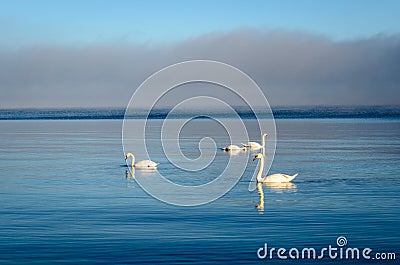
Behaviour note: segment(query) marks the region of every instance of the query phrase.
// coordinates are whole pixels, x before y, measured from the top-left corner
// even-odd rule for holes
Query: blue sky
[[[207,33],[218,31],[230,31],[238,28],[279,29],[307,32],[323,35],[335,40],[347,40],[359,38],[365,38],[378,34],[394,34],[400,32],[399,14],[400,10],[400,1],[353,0],[349,1],[338,0],[334,1],[286,1],[164,1],[113,1],[37,0],[33,1],[15,0],[1,0],[0,17],[1,45],[12,47],[47,44],[85,45],[96,43],[105,43],[122,42],[148,44],[160,44],[180,41]]]

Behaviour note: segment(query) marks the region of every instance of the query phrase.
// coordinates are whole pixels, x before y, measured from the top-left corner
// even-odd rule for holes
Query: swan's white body
[[[253,161],[257,159],[260,159],[260,162],[259,171],[257,175],[257,182],[260,183],[278,183],[289,182],[296,178],[298,174],[299,173],[297,173],[293,175],[289,175],[278,173],[279,174],[274,174],[264,177],[262,177],[263,170],[264,164],[264,156],[260,153],[254,157]]]
[[[221,148],[222,150],[227,151],[237,151],[235,150],[239,151],[241,150],[245,151],[247,149],[244,147],[240,147],[236,145],[231,145]]]
[[[125,159],[128,159],[130,156],[132,159],[132,160],[131,164],[132,168],[140,168],[153,169],[157,168],[158,164],[158,163],[155,162],[150,160],[143,160],[136,163],[135,162],[135,158],[133,154],[132,153],[128,153],[125,155]]]
[[[256,142],[249,142],[246,144],[242,143],[243,146],[252,150],[257,150],[262,148],[263,146]]]
[[[224,152],[226,152],[231,156],[239,155],[240,154],[246,151],[245,149],[241,150],[228,150]]]
[[[249,142],[246,144],[242,143],[243,146],[252,150],[257,150],[265,147],[265,138],[269,135],[265,133],[265,134],[262,135],[262,144],[260,145],[259,143],[255,142]]]
[[[296,176],[297,178],[298,173],[297,173],[293,175],[288,175],[279,173],[277,174],[273,174],[260,179],[260,182],[269,183],[278,183],[291,182]]]

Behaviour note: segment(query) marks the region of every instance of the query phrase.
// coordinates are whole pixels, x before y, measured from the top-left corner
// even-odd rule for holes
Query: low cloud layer
[[[264,91],[271,105],[373,105],[400,104],[400,35],[390,36],[378,35],[370,38],[343,42],[335,42],[322,36],[281,30],[269,31],[243,29],[225,33],[212,33],[173,44],[154,46],[123,44],[93,45],[82,47],[52,46],[40,45],[18,49],[0,48],[0,108],[29,107],[93,107],[126,106],[135,88],[151,74],[170,64],[193,59],[208,59],[220,61],[230,64],[242,70],[252,77]],[[182,98],[191,97],[191,90],[181,90]],[[212,88],[204,87],[205,94],[212,95]]]

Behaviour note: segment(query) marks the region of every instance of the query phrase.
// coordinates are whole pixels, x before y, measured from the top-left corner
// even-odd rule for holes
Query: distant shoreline
[[[83,120],[116,119],[118,120],[126,118],[133,119],[165,119],[169,113],[170,109],[165,108],[152,110],[148,116],[146,110],[140,109],[130,110],[126,114],[124,108],[57,108],[41,109],[27,108],[25,109],[0,109],[0,120]],[[301,106],[297,107],[273,107],[272,111],[274,119],[400,119],[400,106]],[[195,117],[199,119],[204,119],[209,117],[216,118],[236,118],[232,113],[228,113],[215,109],[204,110],[194,109],[192,110],[187,110],[172,114],[168,118],[183,119]],[[245,119],[255,119],[256,117],[250,108],[242,107],[234,107],[240,118]],[[261,113],[262,118],[272,118],[271,113],[267,110],[262,110],[258,109],[258,113]]]

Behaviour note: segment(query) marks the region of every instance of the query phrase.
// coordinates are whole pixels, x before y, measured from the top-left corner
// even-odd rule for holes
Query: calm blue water
[[[0,262],[6,264],[110,263],[221,264],[288,264],[292,262],[281,260],[259,260],[255,252],[266,243],[271,247],[299,248],[308,247],[322,248],[331,245],[336,246],[336,237],[343,236],[347,237],[349,247],[371,248],[376,252],[396,252],[399,260],[400,236],[400,120],[358,119],[286,119],[277,121],[278,143],[274,162],[270,173],[300,173],[291,187],[263,187],[265,208],[261,211],[254,207],[259,203],[258,191],[248,192],[248,183],[258,163],[251,161],[253,154],[245,153],[250,162],[243,178],[231,191],[217,201],[199,207],[177,207],[160,202],[145,193],[129,175],[123,156],[121,142],[122,120],[0,120],[1,135],[0,148]],[[158,148],[154,145],[152,159],[161,162],[159,170],[182,182],[201,181],[202,174],[195,178],[171,166]],[[228,154],[219,152],[215,163],[202,177],[210,179],[221,170]],[[183,151],[191,154],[192,147],[198,144],[199,132],[191,134],[189,126],[182,145]],[[217,143],[223,142],[225,136],[208,129],[208,133],[215,134]],[[207,120],[194,120],[197,126],[210,128]],[[151,173],[136,172],[136,177],[151,177]],[[160,126],[162,120],[151,120],[151,126]],[[332,264],[325,259],[314,264]],[[156,141],[160,137],[154,133],[150,138]],[[384,264],[395,264],[396,261],[385,261]],[[362,260],[348,263],[366,263]],[[304,264],[313,262],[302,260]]]

